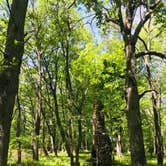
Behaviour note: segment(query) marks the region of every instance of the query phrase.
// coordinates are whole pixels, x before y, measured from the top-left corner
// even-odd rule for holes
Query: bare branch
[[[11,8],[9,2],[9,0],[6,0],[7,5],[10,15],[12,16]]]
[[[123,32],[124,34],[125,28],[123,20],[122,12],[121,8],[122,4],[121,5],[121,0],[117,0],[116,4],[118,8],[118,16],[121,30],[122,34]]]
[[[144,40],[139,36],[138,37],[138,38],[143,44],[146,50],[147,52],[148,50],[147,46]]]
[[[137,42],[137,38],[141,30],[144,25],[148,20],[149,19],[156,8],[161,1],[162,0],[156,0],[154,5],[152,6],[148,9],[147,10],[147,11],[144,16],[138,24],[135,30],[135,32],[133,36],[133,40],[134,44]]]
[[[120,26],[120,23],[118,19],[113,18],[107,13],[105,13],[105,17],[107,22],[111,22],[119,26]]]
[[[139,95],[139,101],[146,93],[153,92],[154,92],[158,94],[159,93],[155,90],[147,90],[145,91]]]
[[[118,19],[112,18],[112,17],[110,13],[109,9],[106,8],[106,7],[102,7],[106,10],[106,14],[105,12],[104,15],[105,17],[107,22],[111,22],[118,25],[119,27],[120,25],[120,23]]]
[[[75,5],[76,1],[77,0],[74,0],[68,7],[67,9],[71,9],[70,8]]]
[[[145,52],[140,52],[135,55],[137,59],[138,58],[143,57],[146,55],[156,56],[162,58],[162,59],[166,59],[166,53],[164,53],[153,51],[149,51]]]

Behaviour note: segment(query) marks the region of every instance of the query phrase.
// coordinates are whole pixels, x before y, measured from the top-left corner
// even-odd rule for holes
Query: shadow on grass
[[[23,166],[44,166],[44,164],[41,164],[37,162],[29,161],[30,162],[26,161],[28,162],[24,162],[20,165]],[[10,164],[7,166],[17,166],[17,164]]]

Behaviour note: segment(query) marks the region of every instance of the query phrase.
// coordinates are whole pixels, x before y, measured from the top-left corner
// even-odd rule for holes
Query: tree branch
[[[11,8],[9,2],[9,0],[6,0],[7,6],[10,14],[12,17],[12,13]]]
[[[147,90],[145,91],[139,95],[139,101],[146,93],[153,92],[154,92],[158,94],[159,93],[155,90]]]
[[[121,8],[122,4],[121,6],[121,0],[117,0],[116,4],[118,8],[118,13],[119,23],[121,30],[122,34],[124,34],[125,28],[123,20],[122,12]]]
[[[139,36],[138,37],[138,38],[143,44],[146,50],[147,52],[148,50],[147,46],[144,40]]]
[[[145,52],[140,52],[135,55],[137,59],[138,58],[143,57],[146,55],[150,55],[159,57],[163,59],[166,59],[166,53],[164,53],[153,51],[149,51]]]
[[[133,37],[132,35],[133,39],[133,43],[136,44],[137,40],[137,38],[142,28],[147,21],[149,19],[156,8],[161,1],[162,0],[155,0],[155,4],[148,9],[147,10],[147,11],[142,19],[141,19],[136,28]]]
[[[76,0],[74,0],[68,7],[67,9],[69,9],[76,4]]]
[[[119,20],[111,17],[107,12],[105,15],[105,17],[107,22],[111,22],[119,26],[120,26]]]
[[[106,13],[103,13],[105,17],[105,19],[107,22],[111,22],[119,26],[120,26],[120,24],[119,19],[116,19],[111,16],[110,11],[109,9],[103,6],[104,10],[105,8]]]

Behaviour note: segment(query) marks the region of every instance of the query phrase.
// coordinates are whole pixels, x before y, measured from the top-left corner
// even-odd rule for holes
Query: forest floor
[[[58,153],[58,157],[53,156],[53,154],[50,154],[49,157],[46,157],[42,155],[41,154],[40,159],[38,162],[34,162],[32,159],[32,155],[30,153],[24,152],[22,154],[22,166],[70,166],[70,160],[67,156],[65,152],[60,152]],[[115,160],[113,166],[130,166],[130,156],[128,155],[124,155],[120,158],[119,158],[115,156]],[[90,157],[90,153],[88,152],[82,152],[80,155],[80,166],[91,166],[91,164],[89,161]],[[14,166],[18,165],[16,163],[17,157],[16,152],[12,152],[14,153],[9,154],[9,158],[8,165],[10,166]],[[157,166],[156,158],[153,158],[147,157],[147,166]],[[163,165],[166,166],[166,163]]]

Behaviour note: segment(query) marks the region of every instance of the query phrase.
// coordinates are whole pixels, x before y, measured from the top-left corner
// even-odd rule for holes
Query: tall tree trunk
[[[69,39],[67,39],[66,44],[66,45],[63,49],[63,53],[65,60],[65,74],[66,91],[67,107],[66,106],[68,113],[68,140],[70,144],[70,151],[71,153],[70,158],[71,166],[75,165],[74,164],[74,160],[73,149],[74,149],[73,144],[73,136],[72,129],[73,131],[72,124],[72,87],[69,68],[69,62],[70,64],[69,57]],[[70,38],[70,35],[67,37]]]
[[[155,87],[154,83],[151,77],[150,67],[148,61],[148,57],[143,58],[145,59],[145,64],[147,72],[147,79],[149,83],[150,87],[150,88],[153,92],[152,93],[152,101],[153,109],[154,121],[155,137],[154,136],[155,153],[157,156],[158,165],[161,166],[163,165],[163,143],[161,131],[161,126],[160,111],[159,113],[160,107],[160,97],[161,93],[159,88],[158,90],[158,93],[155,92],[157,91]],[[155,89],[156,91],[154,91]]]
[[[141,124],[140,110],[139,101],[139,96],[137,87],[136,76],[136,59],[134,54],[135,52],[135,46],[132,45],[130,39],[128,39],[128,42],[125,47],[126,63],[126,104],[127,106],[126,111],[128,126],[129,140],[130,144],[131,158],[132,166],[145,166],[146,164],[145,152],[144,147],[143,136]]]
[[[45,123],[45,119],[43,119],[42,124],[42,145],[43,151],[45,156],[48,157],[49,155],[46,147],[45,136],[46,138],[45,133],[45,126],[46,128]]]
[[[150,87],[150,88],[153,92],[152,93],[152,103],[153,107],[154,121],[155,137],[154,136],[155,153],[157,156],[158,165],[160,166],[160,165],[162,166],[163,164],[163,143],[161,131],[161,122],[159,108],[160,110],[160,89],[158,89],[158,92],[156,92],[157,90],[156,89],[153,81],[151,75],[150,67],[148,62],[148,58],[147,56],[143,59],[145,60],[145,64],[147,72],[147,79],[149,83]],[[156,91],[154,91],[155,89]]]
[[[63,143],[65,143],[65,147],[68,155],[69,157],[74,155],[72,153],[71,151],[70,146],[70,145],[67,135],[67,133],[66,133],[62,124],[59,112],[59,109],[57,97],[57,88],[58,72],[58,59],[57,62],[55,64],[56,69],[55,70],[55,81],[53,84],[52,80],[53,82],[53,77],[52,77],[47,64],[46,66],[45,64],[47,75],[48,73],[49,81],[49,86],[53,97],[54,105],[54,112],[57,124],[58,127],[62,138]],[[45,62],[46,64],[46,61]]]
[[[161,132],[161,128],[160,113],[158,107],[159,100],[159,97],[158,99],[154,98],[152,95],[153,109],[154,117],[155,133],[155,147],[156,151],[157,159],[158,166],[162,166],[163,164],[163,141]],[[157,102],[156,100],[157,100],[158,100]]]
[[[42,104],[42,98],[41,89],[42,83],[41,85],[42,81],[41,68],[41,53],[39,48],[37,52],[38,69],[38,80],[37,85],[38,87],[37,91],[38,89],[37,102],[37,108],[35,116],[34,131],[33,146],[33,159],[35,160],[39,160],[39,143],[40,127],[41,120]]]
[[[17,119],[17,128],[16,132],[17,142],[18,145],[17,146],[18,159],[17,162],[18,166],[21,166],[21,141],[18,139],[20,139],[21,131],[21,109],[20,104],[19,97],[17,94],[17,108],[18,112]]]
[[[82,124],[81,119],[82,115],[81,114],[81,110],[77,111],[79,112],[78,119],[78,139],[77,143],[76,152],[75,151],[76,157],[75,166],[80,166],[79,159],[79,152],[81,147],[82,139]]]
[[[79,100],[79,106],[76,106],[77,111],[78,115],[78,122],[77,120],[78,124],[78,137],[77,144],[75,152],[75,166],[79,166],[80,165],[79,158],[79,154],[83,138],[81,137],[83,136],[82,133],[82,111],[86,98],[86,96],[88,89],[84,89],[86,90],[82,92],[82,97],[80,102]]]
[[[93,121],[94,137],[94,150],[93,148],[96,158],[96,166],[111,166],[112,164],[112,152],[111,141],[109,137],[106,132],[105,124],[104,120],[104,116],[101,111],[102,111],[103,107],[103,105],[101,101],[97,101],[94,105]]]
[[[58,156],[56,142],[56,133],[55,122],[50,121],[52,125],[51,138],[52,149],[56,157],[57,156]]]
[[[157,156],[157,162],[159,166],[162,166],[163,164],[163,143],[161,131],[161,126],[160,111],[161,105],[160,107],[161,99],[161,92],[160,88],[156,88],[155,82],[152,77],[151,70],[149,65],[149,61],[150,59],[149,55],[147,55],[144,57],[144,61],[147,73],[146,77],[150,87],[150,89],[152,92],[152,102],[154,118],[154,123],[155,135],[154,139],[155,147],[155,152]],[[147,48],[149,51],[151,48],[151,27],[150,29],[151,23],[151,18],[148,23],[147,32],[148,33]]]
[[[8,25],[7,34],[6,46],[5,49],[4,58],[1,65],[0,66],[0,166],[7,166],[8,151],[10,135],[10,130],[12,118],[14,104],[15,102],[15,97],[17,93],[18,89],[19,79],[20,68],[22,60],[22,56],[24,51],[24,26],[28,0],[13,0],[11,10],[10,17]]]

